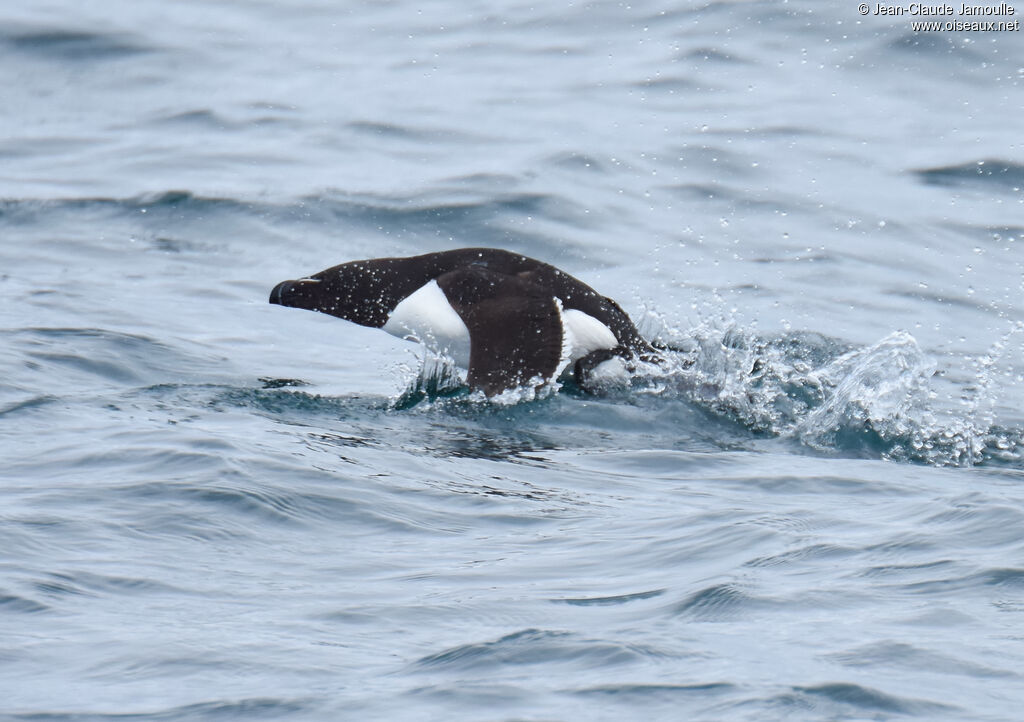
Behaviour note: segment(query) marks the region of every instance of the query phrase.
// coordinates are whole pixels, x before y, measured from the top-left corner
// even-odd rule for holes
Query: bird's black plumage
[[[499,249],[469,248],[406,257],[370,259],[340,264],[304,278],[281,282],[270,293],[270,303],[318,311],[370,327],[383,328],[398,304],[434,280],[469,332],[470,347],[468,384],[491,395],[536,379],[549,380],[563,361],[563,311],[579,311],[604,325],[614,336],[615,344],[592,352],[575,362],[577,376],[596,362],[615,355],[627,358],[655,353],[619,305],[572,276],[547,263]]]

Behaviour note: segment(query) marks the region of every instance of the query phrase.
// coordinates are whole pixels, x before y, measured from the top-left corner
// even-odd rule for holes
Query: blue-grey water
[[[43,0],[4,6],[0,42],[0,717],[15,720],[712,720],[1019,720],[1024,699],[1024,42],[1021,32],[912,32],[908,17],[860,16],[853,2],[780,1],[500,3],[208,0],[93,3]],[[673,344],[691,364],[589,397],[571,389],[521,403],[488,403],[452,385],[443,366],[409,343],[326,316],[266,304],[273,284],[349,260],[465,246],[503,247],[556,264],[621,302],[647,334]]]

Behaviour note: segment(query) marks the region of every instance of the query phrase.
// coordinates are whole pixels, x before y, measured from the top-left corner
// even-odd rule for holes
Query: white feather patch
[[[607,326],[593,317],[581,311],[573,309],[562,312],[563,327],[571,345],[571,351],[569,355],[569,361],[573,363],[595,350],[615,348],[618,344],[616,337]]]
[[[468,368],[470,353],[470,334],[465,324],[453,308],[435,280],[431,281],[402,300],[390,314],[382,330],[402,339],[422,343],[435,352],[450,357],[459,367]]]

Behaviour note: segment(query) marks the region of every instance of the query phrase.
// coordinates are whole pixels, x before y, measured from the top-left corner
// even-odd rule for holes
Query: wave
[[[26,28],[10,29],[0,34],[0,43],[18,52],[52,60],[78,62],[117,59],[153,52],[156,48],[147,45],[138,38],[122,33],[95,32],[68,28],[50,27]]]
[[[576,226],[590,224],[588,211],[560,194],[522,191],[511,187],[515,180],[498,174],[491,179],[477,175],[448,177],[430,191],[405,195],[355,193],[334,189],[302,197],[277,200],[197,194],[187,190],[168,190],[128,197],[89,197],[50,199],[0,198],[0,218],[7,224],[23,227],[68,225],[69,229],[81,227],[82,213],[108,227],[121,223],[157,250],[177,252],[185,250],[210,250],[214,241],[203,243],[166,238],[168,227],[176,234],[237,237],[240,227],[257,229],[253,232],[263,234],[262,223],[307,227],[311,233],[332,233],[341,224],[371,231],[390,230],[399,235],[411,228],[431,228],[436,237],[448,239],[447,245],[514,247],[530,255],[547,255],[555,239],[508,221],[527,217],[546,218]],[[584,255],[584,250],[562,240],[563,255]],[[353,250],[353,254],[372,253],[372,246],[362,251]],[[196,227],[207,229],[197,234]]]
[[[952,187],[960,187],[979,186],[979,190],[1003,190],[1016,194],[1024,184],[1024,165],[996,158],[913,171],[925,184]]]
[[[461,645],[421,658],[414,663],[414,667],[424,670],[449,669],[476,670],[491,667],[504,667],[508,665],[545,665],[555,662],[583,664],[593,667],[628,663],[649,658],[659,658],[665,656],[661,651],[636,645],[601,639],[586,638],[567,632],[531,628],[518,631],[495,640]]]
[[[270,698],[247,698],[238,700],[221,700],[197,703],[144,712],[120,711],[108,713],[100,712],[66,711],[35,712],[9,715],[11,720],[46,720],[50,722],[116,721],[123,722],[155,722],[173,720],[198,720],[251,719],[280,719],[284,716],[309,715],[313,706],[305,700]]]
[[[744,428],[753,438],[772,438],[795,443],[806,453],[918,463],[939,466],[1020,466],[1024,456],[1024,429],[998,425],[992,409],[995,397],[994,371],[1011,338],[1022,328],[1015,325],[981,362],[975,378],[957,392],[960,404],[952,408],[942,405],[935,385],[944,375],[911,334],[899,330],[868,346],[858,348],[818,333],[787,333],[765,338],[736,327],[705,324],[663,340],[665,363],[640,365],[624,385],[602,388],[596,398],[634,407],[649,398],[665,404],[684,404]],[[410,374],[406,388],[392,400],[392,409],[405,412],[423,404],[433,408],[484,407],[497,404],[467,390],[463,375],[449,362],[426,355],[421,369]],[[537,401],[532,390],[520,389],[500,400],[504,405]],[[568,382],[560,387],[563,396],[576,399],[593,398]]]
[[[85,388],[124,388],[115,399],[103,394],[105,409],[129,408],[138,403],[175,407],[243,408],[289,425],[316,428],[319,435],[308,443],[336,447],[391,444],[430,455],[512,459],[530,464],[538,451],[599,445],[613,450],[662,449],[695,451],[764,450],[766,443],[794,453],[952,466],[982,466],[1021,469],[1024,458],[1024,428],[996,403],[1016,381],[1006,359],[1013,359],[1024,324],[1015,325],[983,355],[973,360],[973,372],[966,375],[943,367],[922,350],[911,334],[900,331],[861,348],[821,334],[806,332],[761,336],[735,325],[707,323],[687,330],[654,334],[664,350],[662,363],[639,365],[628,378],[587,394],[569,380],[542,393],[522,388],[490,400],[466,387],[465,374],[448,360],[425,354],[419,367],[405,367],[405,384],[396,395],[326,396],[300,378],[259,378],[259,385],[235,385],[206,350],[169,345],[150,337],[93,328],[25,328],[11,333],[12,345],[40,371],[69,379]],[[60,401],[59,395],[18,393],[0,404],[0,416],[19,417]],[[391,430],[386,441],[379,437],[382,424]]]

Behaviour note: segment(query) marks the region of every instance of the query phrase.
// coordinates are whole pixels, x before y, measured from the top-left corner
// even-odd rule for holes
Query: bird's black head
[[[276,285],[270,294],[269,303],[321,312],[366,326],[381,328],[398,302],[426,281],[426,274],[410,274],[407,269],[398,267],[397,263],[409,259],[374,259],[341,264],[302,278],[284,281]]]

